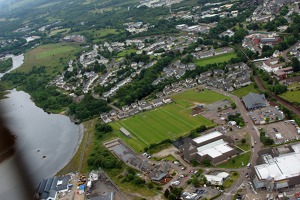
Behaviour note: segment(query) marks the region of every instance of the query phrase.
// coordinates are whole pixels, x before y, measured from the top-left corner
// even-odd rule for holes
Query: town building
[[[189,142],[185,142],[183,145],[182,150],[184,159],[188,162],[191,162],[192,160],[196,160],[200,163],[205,160],[207,159],[214,165],[226,161],[227,159],[232,157],[238,154],[238,152],[232,145],[233,141],[232,139],[228,137],[217,131],[215,131],[193,139]]]
[[[212,185],[223,185],[223,181],[229,176],[229,174],[225,172],[221,172],[216,175],[204,175],[209,183]]]
[[[246,108],[249,110],[257,109],[259,108],[266,107],[267,103],[265,97],[265,95],[264,94],[260,94],[249,92],[246,96],[242,97],[242,99]]]
[[[43,200],[56,199],[57,196],[59,192],[65,192],[69,190],[69,189],[72,185],[70,184],[71,178],[70,174],[66,176],[54,177],[47,179],[45,179],[40,183],[36,193],[36,195],[39,199]]]
[[[263,188],[269,191],[278,190],[283,188],[287,188],[292,186],[300,184],[300,144],[297,144],[286,147],[282,147],[280,148],[263,150],[259,152],[260,156],[257,162],[259,164],[255,166],[254,165],[251,176],[254,185],[256,189],[261,189]]]

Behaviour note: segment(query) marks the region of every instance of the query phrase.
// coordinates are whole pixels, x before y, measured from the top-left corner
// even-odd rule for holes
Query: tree
[[[169,189],[166,189],[164,193],[164,195],[167,199],[168,197],[170,194],[170,193]]]
[[[231,104],[232,109],[235,109],[237,107],[235,103],[233,101]]]
[[[206,166],[210,166],[211,164],[210,160],[208,159],[204,159],[202,162],[202,164]]]
[[[241,141],[242,144],[245,144],[246,143],[246,139],[244,137]]]
[[[175,194],[171,193],[168,197],[169,200],[176,200],[177,198]]]
[[[203,125],[199,126],[201,127],[196,128],[196,132],[199,133],[203,132],[208,129],[207,128],[205,125]]]
[[[192,178],[192,184],[195,186],[193,187],[198,187],[200,182],[198,178],[195,176]]]
[[[295,57],[293,57],[292,60],[292,65],[294,72],[296,72],[300,71],[300,61]]]

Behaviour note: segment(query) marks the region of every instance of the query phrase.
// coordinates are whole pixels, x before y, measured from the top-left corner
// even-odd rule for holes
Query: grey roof
[[[70,174],[66,176],[54,177],[48,179],[44,179],[40,184],[38,188],[37,193],[40,195],[41,199],[46,199],[49,197],[54,198],[57,192],[67,189],[68,189],[68,185],[71,178]],[[57,185],[58,181],[62,181],[63,182],[59,185]]]
[[[56,197],[57,191],[53,190],[51,190],[48,197],[49,199],[49,197],[55,199]]]
[[[125,136],[130,136],[130,132],[128,131],[123,127],[121,127],[120,130]]]
[[[265,107],[266,105],[265,95],[264,94],[260,94],[249,92],[246,96],[242,97],[243,100],[247,109],[254,109],[262,107]]]

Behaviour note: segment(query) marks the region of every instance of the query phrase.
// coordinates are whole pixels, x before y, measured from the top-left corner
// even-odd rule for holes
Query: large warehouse
[[[283,188],[287,188],[294,185],[300,184],[300,144],[296,144],[285,149],[289,150],[282,154],[277,149],[273,149],[268,153],[261,155],[258,161],[260,164],[254,167],[252,175],[253,184],[257,189],[261,188],[265,188],[269,191],[277,190]]]
[[[199,162],[201,162],[206,159],[210,160],[213,165],[215,165],[222,162],[227,160],[229,158],[236,155],[239,152],[231,145],[234,141],[230,138],[217,131],[214,131],[214,132],[195,138],[190,142],[185,142],[182,149],[183,153],[184,159],[189,162],[195,159]]]

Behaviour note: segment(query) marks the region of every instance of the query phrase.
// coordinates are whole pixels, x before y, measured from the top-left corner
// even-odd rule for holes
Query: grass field
[[[231,101],[231,99],[219,93],[214,92],[210,90],[206,90],[199,92],[195,90],[189,90],[172,96],[172,99],[178,104],[179,104],[185,108],[187,108],[191,106],[191,104],[195,103],[198,104],[198,103],[205,104],[210,104],[215,102],[218,101],[226,99],[230,101]]]
[[[63,68],[70,59],[74,58],[74,54],[80,50],[80,49],[79,45],[75,44],[63,43],[60,43],[56,44],[50,44],[36,47],[36,48],[29,51],[25,53],[24,57],[24,61],[23,65],[19,68],[16,71],[27,72],[31,70],[33,66],[39,67],[40,66],[45,66],[46,68],[47,74],[56,73],[54,72],[62,71]]]
[[[288,91],[280,95],[281,98],[282,96],[282,98],[287,100],[287,101],[300,103],[300,90],[295,90],[291,91]]]
[[[196,59],[194,63],[200,66],[204,66],[208,64],[220,63],[223,62],[228,61],[232,58],[236,58],[236,53],[233,52],[229,53],[228,53],[215,56],[201,59],[197,60]]]
[[[287,100],[287,101],[300,103],[300,83],[297,82],[297,83],[292,84],[288,86],[288,91],[280,95],[280,97],[281,97]]]
[[[111,124],[114,130],[119,136],[123,140],[134,150],[137,152],[141,152],[151,144],[158,143],[166,139],[175,139],[181,136],[189,135],[189,131],[201,125],[205,125],[208,127],[212,127],[216,125],[209,120],[199,115],[194,117],[190,115],[193,105],[201,103],[212,103],[226,98],[226,96],[207,90],[200,92],[191,90],[175,95],[171,97],[175,102],[153,110],[141,113],[123,120],[115,122]],[[125,137],[119,130],[122,127],[126,128],[131,133],[132,137],[130,138]]]
[[[99,29],[101,30],[97,30],[92,32],[93,36],[93,41],[96,42],[100,42],[104,40],[106,40],[102,38],[110,34],[118,34],[117,29]]]
[[[238,89],[232,92],[232,94],[233,94],[239,97],[242,97],[248,94],[249,92],[260,93],[260,91],[256,88],[254,87],[254,83],[253,83],[249,85]]]
[[[52,30],[49,34],[50,36],[55,35],[59,33],[64,33],[62,32],[66,33],[70,31],[72,29],[68,28],[66,28],[62,29]]]

